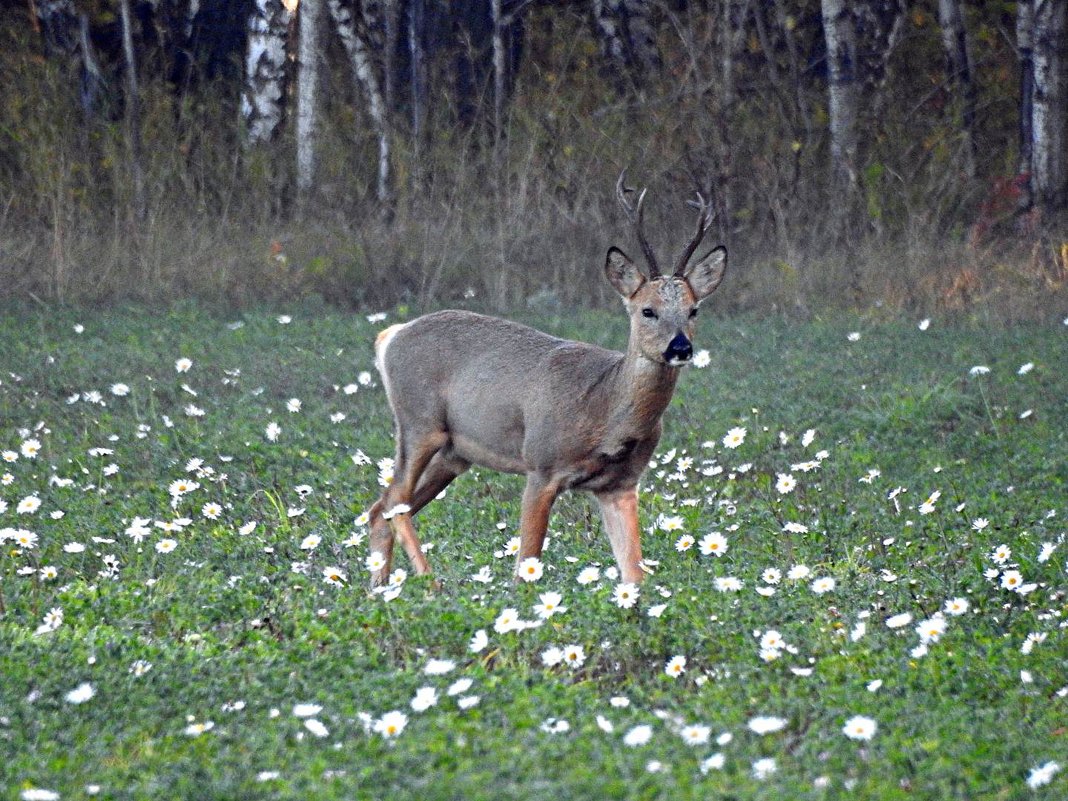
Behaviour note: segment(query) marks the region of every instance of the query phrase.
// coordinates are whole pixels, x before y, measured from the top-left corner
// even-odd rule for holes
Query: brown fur
[[[637,483],[660,438],[662,415],[672,396],[680,368],[665,357],[670,342],[681,333],[692,342],[695,325],[691,312],[718,284],[725,270],[725,251],[715,250],[682,275],[647,279],[621,251],[611,250],[605,273],[624,299],[632,324],[626,353],[554,337],[517,323],[463,311],[440,311],[382,331],[376,339],[376,360],[395,416],[397,450],[394,480],[371,510],[371,548],[382,553],[387,564],[371,578],[376,585],[387,582],[394,536],[399,537],[417,573],[430,571],[410,518],[472,464],[527,476],[521,511],[519,559],[540,555],[552,505],[559,492],[573,488],[591,491],[597,497],[623,580],[637,582],[643,578],[637,516]],[[385,517],[403,503],[410,510]]]

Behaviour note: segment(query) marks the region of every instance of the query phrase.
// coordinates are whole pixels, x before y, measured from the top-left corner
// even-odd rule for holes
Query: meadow
[[[365,513],[389,478],[393,423],[371,359],[374,333],[410,311],[350,314],[309,305],[224,315],[204,309],[9,310],[0,321],[0,797],[14,799],[412,798],[1051,799],[1068,797],[1068,319],[1007,326],[972,320],[882,319],[844,315],[802,322],[705,315],[695,344],[708,353],[683,375],[641,493],[644,553],[655,571],[639,588],[621,586],[593,502],[575,493],[559,499],[536,581],[513,580],[521,479],[472,469],[415,519],[441,588],[411,574],[399,548],[390,587],[370,593]],[[560,335],[623,347],[626,320],[617,312],[525,319]]]

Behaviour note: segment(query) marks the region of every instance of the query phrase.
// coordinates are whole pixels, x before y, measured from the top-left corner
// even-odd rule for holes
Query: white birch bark
[[[603,58],[617,77],[617,82],[623,86],[626,75],[635,86],[641,86],[649,72],[659,69],[661,61],[652,20],[652,10],[650,0],[592,0],[591,7],[596,35],[599,41]]]
[[[856,44],[852,13],[846,0],[821,0],[822,17],[827,51],[827,62],[832,185],[840,192],[850,192],[857,184],[856,164],[857,150],[857,106],[858,100],[856,68]]]
[[[250,144],[269,141],[274,137],[282,121],[284,92],[287,29],[291,14],[280,0],[256,0],[248,24],[248,40],[245,63],[245,84],[242,96],[241,112],[245,123],[247,139]]]
[[[318,101],[320,53],[321,7],[322,0],[302,0],[299,7],[299,30],[298,55],[296,140],[297,186],[299,196],[304,197],[314,184],[315,176],[316,156],[318,148]]]
[[[1016,35],[1020,66],[1019,127],[1019,156],[1018,173],[1030,175],[1032,166],[1034,79],[1033,45],[1034,9],[1032,0],[1021,0],[1017,4]],[[1032,203],[1030,179],[1028,183],[1028,196],[1021,205],[1028,209]]]
[[[392,214],[393,194],[393,181],[391,161],[391,138],[382,86],[373,64],[367,43],[359,36],[351,11],[338,0],[327,0],[327,5],[336,29],[348,56],[354,77],[363,89],[368,101],[368,111],[379,141],[379,153],[377,177],[377,198],[383,205],[383,213],[387,218]]]
[[[1063,0],[1034,0],[1034,37],[1033,41],[1034,93],[1032,112],[1032,171],[1035,200],[1048,212],[1065,206],[1068,190],[1068,172],[1066,168],[1066,97],[1066,21],[1068,6]]]

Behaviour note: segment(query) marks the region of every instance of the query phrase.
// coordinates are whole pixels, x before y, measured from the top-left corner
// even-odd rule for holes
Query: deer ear
[[[611,247],[606,255],[605,274],[609,282],[624,299],[630,299],[647,280],[634,262],[624,253],[616,247]]]
[[[718,286],[725,275],[727,264],[727,250],[722,246],[718,246],[686,269],[683,276],[689,284],[698,300],[702,300],[712,293]]]

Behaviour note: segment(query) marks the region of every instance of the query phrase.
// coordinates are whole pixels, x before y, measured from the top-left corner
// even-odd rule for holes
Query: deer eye
[[[654,319],[659,318],[655,311],[651,308],[646,307],[642,311],[642,315],[647,318]]]

